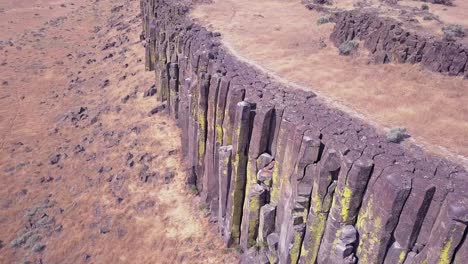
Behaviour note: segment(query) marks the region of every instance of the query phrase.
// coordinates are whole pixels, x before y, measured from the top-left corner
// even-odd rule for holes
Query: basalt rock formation
[[[426,154],[414,145],[406,147],[389,141],[374,128],[365,122],[329,106],[313,93],[295,89],[279,82],[265,73],[239,60],[222,46],[218,35],[195,23],[188,16],[192,1],[156,0],[141,0],[144,25],[142,37],[146,40],[146,68],[155,72],[158,99],[167,103],[166,112],[176,119],[182,131],[183,156],[186,163],[188,184],[195,186],[208,206],[226,245],[240,248],[245,252],[243,262],[248,263],[452,263],[462,264],[468,255],[468,244],[466,240],[468,217],[467,173],[464,168],[449,161]]]
[[[414,63],[420,63],[429,70],[455,76],[458,75],[468,77],[468,46],[462,44],[451,40],[424,37],[403,28],[401,23],[391,18],[381,17],[374,12],[367,12],[359,10],[337,12],[335,19],[336,24],[331,39],[337,47],[346,41],[357,39],[363,41],[365,47],[369,50],[373,57],[375,63],[387,63],[391,62],[416,64]]]

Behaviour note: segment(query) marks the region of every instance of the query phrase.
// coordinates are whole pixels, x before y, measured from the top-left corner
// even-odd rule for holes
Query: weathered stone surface
[[[453,264],[462,264],[466,262],[468,258],[468,241],[465,236],[463,243],[458,249],[458,250],[455,256]]]
[[[348,225],[354,225],[358,214],[358,210],[361,204],[363,195],[369,179],[373,165],[372,159],[362,157],[355,161],[350,152],[349,155],[344,156],[341,165],[340,173],[335,191],[332,205],[326,226],[325,232],[322,241],[319,252],[318,263],[328,263],[334,261],[342,260],[346,257],[354,258],[349,256],[342,256],[334,255],[337,251],[336,247],[340,239],[342,229]],[[354,252],[354,245],[349,244],[346,247],[350,248],[351,253]]]
[[[264,248],[267,242],[267,237],[274,232],[275,228],[276,207],[269,204],[265,204],[267,205],[262,206],[260,210],[259,229],[257,240],[259,246]]]
[[[170,63],[168,72],[169,86],[168,106],[170,115],[175,119],[178,119],[179,103],[179,67],[177,63]]]
[[[383,263],[385,254],[393,232],[397,224],[402,209],[411,189],[411,179],[409,174],[404,172],[395,171],[381,176],[375,183],[370,191],[372,192],[368,199],[364,204],[360,211],[356,226],[360,236],[360,240],[357,252],[357,256],[360,261],[366,263]]]
[[[249,157],[256,160],[259,156],[270,148],[268,144],[270,141],[270,135],[271,129],[270,127],[272,122],[273,112],[274,108],[270,106],[257,106],[255,118],[254,120],[252,133],[251,138],[251,145],[249,149]]]
[[[230,187],[230,191],[226,213],[226,236],[225,238],[228,245],[239,244],[241,223],[247,173],[246,169],[247,163],[247,157],[249,141],[251,118],[251,107],[248,102],[238,102],[234,121],[233,146],[233,154],[232,171]]]
[[[407,252],[411,250],[415,243],[424,219],[426,215],[436,190],[436,187],[424,178],[415,178],[413,181],[412,189],[400,216],[398,224],[394,232],[394,237],[395,241],[385,260],[385,263],[404,263]]]
[[[206,151],[204,159],[205,171],[204,169],[202,198],[205,203],[209,204],[212,214],[217,216],[218,205],[218,188],[219,190],[217,172],[215,164],[215,149],[216,145],[215,138],[216,106],[216,102],[218,95],[218,90],[220,82],[220,76],[215,75],[211,77],[208,98],[208,104],[206,124],[207,129],[206,144]]]
[[[431,232],[438,216],[444,204],[444,202],[447,196],[453,189],[450,182],[445,179],[431,179],[431,183],[435,185],[436,189],[427,213],[422,223],[420,232],[416,242],[421,245],[425,245],[428,243]]]
[[[218,210],[218,218],[219,230],[224,237],[226,235],[225,228],[225,222],[227,202],[229,194],[230,188],[231,177],[232,169],[232,146],[223,146],[219,148],[219,152],[218,173],[219,178],[218,182],[219,186],[219,191],[218,189],[219,196],[218,203],[219,201]]]
[[[286,177],[283,177],[283,169],[284,165],[294,166],[285,162],[286,158],[286,151],[288,144],[288,137],[293,137],[295,128],[292,113],[288,113],[287,115],[283,115],[283,119],[279,128],[278,136],[276,147],[275,167],[274,168],[272,178],[271,203],[275,205],[280,201],[280,197],[282,182]]]
[[[233,135],[234,129],[234,121],[236,113],[236,107],[238,103],[244,100],[245,96],[245,88],[236,85],[230,88],[227,97],[227,101],[222,129],[223,129],[223,144],[228,145],[232,144]]]
[[[438,217],[435,225],[431,233],[428,244],[424,247],[423,251],[412,259],[411,264],[422,263],[434,264],[439,263],[451,263],[455,256],[457,250],[463,241],[467,229],[468,217],[468,198],[454,194],[450,194],[447,198],[443,207]]]
[[[209,90],[210,82],[210,76],[202,72],[199,77],[199,81],[197,90],[198,92],[197,100],[198,98],[197,107],[197,127],[198,125],[197,134],[197,145],[198,159],[196,168],[197,178],[197,185],[200,191],[204,191],[203,181],[204,173],[205,166],[204,159],[206,151],[207,131],[207,121],[208,99]]]
[[[270,139],[269,145],[271,146],[271,154],[276,160],[276,155],[279,149],[278,148],[278,141],[280,129],[284,111],[285,109],[284,105],[283,105],[279,103],[275,103],[275,107],[273,113],[272,119],[271,128],[273,135]]]
[[[311,204],[307,221],[306,231],[300,257],[299,263],[315,263],[317,260],[320,244],[325,230],[328,214],[332,204],[334,192],[336,187],[341,166],[339,157],[337,151],[333,149],[329,149],[325,151],[324,157],[317,168],[316,176],[314,178],[311,200]]]
[[[259,170],[263,169],[269,165],[274,160],[273,156],[272,156],[268,153],[262,153],[257,159],[257,170]]]
[[[160,101],[165,101],[168,99],[169,93],[169,85],[168,74],[167,65],[164,65],[161,70],[159,76],[159,88],[160,86],[159,92],[157,95],[157,99]]]
[[[283,166],[280,174],[282,179],[280,197],[277,207],[276,218],[276,231],[280,233],[279,254],[278,256],[281,263],[289,259],[293,261],[298,258],[303,235],[303,228],[294,223],[301,224],[305,222],[303,218],[301,223],[297,223],[295,220],[296,217],[301,218],[295,215],[296,205],[295,201],[296,195],[296,182],[294,176],[296,169],[300,148],[303,140],[303,136],[306,129],[306,126],[298,126],[291,121],[290,132],[287,136],[286,141],[286,148],[283,159]]]
[[[258,234],[258,230],[260,219],[260,208],[266,204],[267,190],[262,186],[258,184],[255,184],[250,187],[250,190],[245,200],[244,207],[241,229],[241,233],[240,242],[241,248],[246,249],[255,246]]]
[[[223,129],[223,125],[225,114],[226,101],[230,83],[226,77],[221,77],[218,92],[218,96],[216,100],[216,110],[214,128],[215,147],[214,152],[214,165],[218,164],[219,157],[218,156],[218,150],[223,144],[223,136],[224,132]],[[216,167],[214,171],[217,171]],[[227,143],[223,145],[228,145]]]

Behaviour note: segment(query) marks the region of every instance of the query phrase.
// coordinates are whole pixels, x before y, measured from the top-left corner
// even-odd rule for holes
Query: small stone
[[[145,90],[144,97],[150,97],[155,95],[157,91],[155,85],[151,86],[146,92]]]
[[[60,160],[61,158],[61,154],[57,154],[53,155],[50,159],[50,164],[53,165],[57,164]]]
[[[163,111],[164,109],[165,111],[166,105],[164,104],[161,105],[154,108],[149,112],[148,116],[151,116]]]
[[[174,174],[173,172],[169,172],[165,174],[164,179],[165,184],[169,184],[172,180],[174,178]]]

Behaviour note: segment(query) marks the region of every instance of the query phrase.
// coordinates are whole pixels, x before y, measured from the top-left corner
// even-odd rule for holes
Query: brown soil
[[[213,30],[221,32],[224,43],[233,53],[277,76],[283,80],[318,93],[323,98],[346,110],[363,116],[368,120],[387,128],[396,127],[406,127],[414,140],[432,151],[458,160],[465,163],[468,156],[468,92],[468,80],[456,77],[450,77],[426,71],[417,65],[399,65],[395,64],[379,65],[370,64],[365,49],[360,49],[358,56],[346,57],[338,55],[338,51],[328,39],[334,24],[317,25],[316,21],[320,16],[318,12],[308,10],[297,0],[266,0],[258,1],[236,0],[216,0],[211,4],[198,5],[192,12],[192,17]]]
[[[144,71],[144,50],[139,39],[140,32],[139,1],[121,0],[77,0],[73,1],[29,0],[0,0],[0,115],[0,263],[237,263],[237,253],[223,247],[205,211],[191,192],[185,188],[179,150],[179,131],[173,120],[162,113],[148,116],[149,111],[158,105],[154,97],[143,97],[143,93],[152,87],[154,73]]]

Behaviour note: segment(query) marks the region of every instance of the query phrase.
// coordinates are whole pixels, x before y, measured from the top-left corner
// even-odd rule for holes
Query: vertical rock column
[[[360,235],[357,256],[360,262],[367,263],[374,263],[379,264],[383,263],[386,252],[394,230],[398,222],[401,211],[411,189],[411,181],[410,174],[404,172],[396,171],[394,172],[388,172],[378,178],[370,191],[371,192],[367,200],[365,200],[359,214],[357,222],[357,229]]]
[[[331,207],[334,193],[340,170],[340,161],[338,152],[331,148],[329,148],[325,153],[323,158],[317,167],[317,171],[315,176],[312,190],[310,210],[307,220],[306,231],[302,247],[299,263],[316,263],[320,245],[325,230],[328,214]]]
[[[179,103],[179,65],[176,63],[170,63],[169,66],[169,96],[168,107],[170,114],[174,119],[178,119]]]
[[[247,169],[246,196],[250,199],[245,199],[243,207],[243,212],[241,232],[241,248],[246,249],[255,246],[258,232],[258,227],[260,212],[260,207],[266,203],[267,194],[268,190],[265,188],[257,184],[257,159],[263,152],[267,150],[269,141],[271,120],[273,108],[268,106],[259,105],[257,108],[255,117],[253,121],[253,125],[251,138],[251,142],[249,148],[249,153]],[[259,205],[256,201],[257,199],[260,204]],[[250,193],[252,190],[254,193]]]
[[[320,159],[320,153],[321,143],[319,137],[320,134],[307,128],[303,136],[296,138],[296,144],[294,144],[294,149],[299,149],[296,166],[290,180],[290,186],[292,194],[286,207],[282,222],[289,222],[288,227],[285,231],[281,230],[280,241],[282,243],[286,242],[286,249],[289,248],[289,252],[286,259],[285,252],[282,258],[292,263],[297,263],[300,257],[300,253],[304,237],[309,206],[309,202],[311,194],[313,182],[313,170],[309,169],[314,167],[316,162]],[[282,239],[288,239],[284,242]],[[298,141],[302,138],[302,142]]]
[[[229,194],[230,185],[232,170],[232,146],[230,145],[228,146],[223,146],[219,148],[218,171],[218,177],[219,175],[218,183],[219,187],[218,194],[219,192],[218,207],[218,222],[219,230],[222,236],[226,236],[225,225],[225,221],[227,205],[227,202]]]
[[[346,260],[350,263],[355,263],[354,250],[354,241],[349,241],[349,235],[343,233],[344,230],[353,237],[352,234],[356,232],[353,226],[355,224],[358,214],[358,210],[361,204],[362,200],[371,172],[373,166],[373,162],[371,158],[362,157],[355,161],[353,157],[352,151],[343,157],[342,166],[338,180],[331,209],[328,218],[324,235],[319,252],[318,263],[340,263]],[[342,241],[342,238],[348,239],[347,241]]]
[[[155,73],[156,74],[156,78],[159,82],[159,91],[157,95],[157,99],[162,102],[167,100],[169,95],[168,63],[167,52],[168,41],[166,39],[166,34],[162,29],[159,33],[159,36],[157,36],[158,41],[157,52],[157,65]]]
[[[435,193],[436,187],[431,183],[432,179],[421,178],[414,178],[412,189],[403,209],[397,226],[394,233],[394,240],[395,240],[387,253],[384,264],[400,264],[404,263],[407,254],[413,247],[418,236],[423,222]]]
[[[252,184],[249,189],[246,193],[246,197],[244,203],[244,208],[242,217],[240,242],[241,248],[246,249],[250,248],[256,245],[256,240],[258,233],[260,214],[260,208],[266,204],[268,191],[266,187],[259,184]]]
[[[438,217],[430,236],[429,243],[425,246],[424,250],[408,263],[413,264],[419,263],[436,264],[448,264],[452,263],[453,259],[461,260],[455,256],[456,253],[460,253],[461,244],[464,238],[466,244],[466,238],[468,218],[468,198],[455,194],[450,194],[445,203]],[[462,260],[466,262],[466,259]]]
[[[148,26],[146,34],[145,53],[145,68],[147,71],[151,71],[155,70],[156,60],[156,29],[156,25],[154,19],[151,19],[148,25]]]
[[[297,178],[296,174],[298,170],[301,157],[301,147],[304,142],[304,134],[307,128],[306,126],[294,125],[294,129],[289,133],[286,150],[283,161],[283,166],[281,174],[281,186],[280,199],[277,208],[277,225],[280,238],[279,243],[279,262],[287,262],[296,263],[299,257],[305,226],[305,216],[300,213],[304,213],[307,200],[302,200],[297,195]]]
[[[188,107],[187,128],[188,126],[187,135],[187,141],[188,143],[186,159],[187,165],[187,183],[193,185],[200,189],[201,182],[197,182],[197,173],[196,169],[198,162],[198,115],[197,111],[198,95],[198,91],[196,90],[196,86],[190,79],[186,79],[186,84],[188,91]]]
[[[275,115],[275,131],[272,149],[275,153],[275,166],[273,170],[272,177],[272,183],[270,199],[270,203],[275,206],[279,203],[280,199],[281,187],[283,178],[282,174],[286,152],[288,137],[294,135],[294,113],[288,112],[282,112],[281,119],[278,118],[278,115]],[[276,229],[280,230],[279,223],[276,224]],[[279,114],[278,111],[275,111],[276,114]]]
[[[227,100],[225,112],[224,119],[222,127],[223,135],[223,145],[232,145],[233,141],[234,128],[237,104],[245,99],[245,88],[238,85],[234,85],[229,91],[227,95]]]
[[[214,151],[214,166],[215,164],[214,172],[217,174],[213,175],[218,178],[218,183],[219,187],[218,194],[218,220],[220,231],[223,236],[225,235],[224,229],[227,201],[229,193],[229,188],[231,173],[232,149],[231,145],[223,147],[223,130],[222,126],[224,119],[227,96],[229,89],[229,82],[226,77],[221,77],[216,105],[216,109],[214,129],[214,138],[215,142]],[[225,149],[229,147],[229,150]]]
[[[250,136],[251,114],[251,107],[249,103],[243,101],[237,104],[236,112],[234,121],[234,125],[232,141],[233,145],[233,154],[232,171],[229,194],[226,211],[226,237],[225,237],[227,245],[239,244],[240,240],[240,233],[242,213],[245,191],[247,172],[247,159]]]
[[[210,77],[206,72],[201,72],[199,75],[198,89],[197,116],[197,151],[197,155],[198,159],[196,169],[197,181],[197,185],[199,191],[205,192],[204,188],[207,186],[203,186],[203,181],[205,165],[206,141],[207,135],[207,120],[208,102],[208,98],[210,83]]]
[[[206,150],[204,161],[205,167],[203,179],[203,184],[204,188],[202,194],[202,199],[209,205],[212,215],[216,217],[218,216],[218,191],[219,189],[217,173],[215,169],[215,136],[216,114],[216,103],[218,95],[218,91],[220,82],[220,76],[215,75],[211,77],[210,86],[208,97],[207,123]]]

